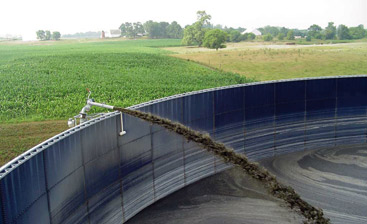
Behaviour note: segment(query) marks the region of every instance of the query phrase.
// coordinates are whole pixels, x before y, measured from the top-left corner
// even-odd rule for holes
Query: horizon
[[[88,31],[97,32],[103,30],[118,29],[123,22],[144,22],[150,20],[159,22],[163,21],[168,22],[176,21],[183,27],[196,21],[196,12],[203,9],[212,16],[211,23],[215,25],[219,24],[224,26],[236,28],[241,27],[248,29],[269,26],[287,27],[293,29],[306,29],[314,23],[325,29],[328,22],[333,22],[336,26],[343,24],[353,28],[361,24],[367,27],[367,1],[361,0],[326,0],[322,1],[310,0],[305,5],[304,1],[280,0],[276,2],[271,1],[261,2],[246,2],[230,0],[220,6],[208,0],[197,2],[190,0],[181,5],[166,0],[135,2],[120,2],[116,0],[108,0],[101,4],[95,1],[89,1],[83,0],[78,2],[67,0],[57,7],[49,4],[47,0],[36,0],[30,1],[20,0],[2,3],[4,11],[0,13],[0,20],[9,22],[0,24],[0,38],[8,34],[13,35],[21,35],[24,40],[36,40],[36,30],[60,31],[62,35]],[[20,9],[18,4],[23,5]]]

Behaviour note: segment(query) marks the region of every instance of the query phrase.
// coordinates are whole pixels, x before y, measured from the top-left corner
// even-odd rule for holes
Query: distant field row
[[[242,83],[247,81],[245,77],[237,74],[215,71],[204,66],[167,56],[167,51],[159,47],[180,45],[180,40],[138,40],[122,41],[110,40],[112,41],[79,42],[75,41],[47,42],[38,42],[26,44],[0,44],[0,122],[6,122],[54,119],[64,119],[78,113],[84,105],[86,96],[86,88],[90,88],[96,100],[107,103],[124,107],[143,102],[175,94],[219,86]]]
[[[202,48],[176,47],[166,48],[174,53],[173,56],[192,61],[223,71],[236,73],[258,80],[273,80],[293,78],[346,75],[367,74],[367,42],[348,43],[329,45],[289,45],[269,43],[261,43],[255,42],[251,43],[241,42],[242,43],[228,44],[226,49],[215,51]]]

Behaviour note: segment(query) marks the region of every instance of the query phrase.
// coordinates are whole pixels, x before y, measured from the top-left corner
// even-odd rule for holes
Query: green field
[[[124,107],[162,97],[185,92],[226,85],[242,83],[247,81],[245,77],[238,74],[219,72],[197,64],[167,56],[169,52],[159,47],[180,45],[180,40],[137,40],[123,41],[111,40],[107,41],[84,42],[80,43],[76,41],[44,42],[25,44],[0,44],[0,122],[37,121],[51,119],[64,119],[77,114],[85,104],[85,99],[87,95],[86,88],[91,89],[93,96],[97,101]]]

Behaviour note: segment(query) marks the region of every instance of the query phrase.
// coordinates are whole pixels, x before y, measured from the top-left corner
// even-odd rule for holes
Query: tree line
[[[323,28],[316,24],[311,25],[308,29],[301,30],[297,29],[289,29],[284,27],[266,26],[262,28],[259,28],[259,30],[262,34],[264,36],[264,40],[270,40],[274,37],[278,38],[279,40],[283,40],[285,37],[289,40],[293,40],[295,36],[298,36],[304,38],[305,36],[307,41],[311,41],[312,39],[325,40],[333,40],[337,39],[342,40],[361,39],[367,37],[367,31],[362,24],[356,27],[352,27],[348,28],[347,26],[342,24],[337,27],[333,22],[329,22],[327,27]]]
[[[182,39],[182,43],[186,45],[197,45],[217,49],[225,47],[224,42],[237,42],[249,40],[253,40],[256,38],[255,34],[244,32],[246,29],[241,27],[235,28],[224,27],[220,24],[214,25],[210,23],[211,16],[204,11],[197,11],[197,21],[183,28],[175,21],[171,23],[165,22],[157,22],[150,20],[143,24],[139,22],[132,23],[126,22],[119,27],[121,31],[121,35],[130,38],[135,38],[141,36],[147,36],[152,39],[165,38],[169,38]],[[323,28],[316,24],[311,25],[308,29],[290,29],[285,27],[267,26],[258,29],[261,33],[262,39],[265,41],[270,41],[276,38],[279,40],[295,40],[296,37],[302,38],[306,38],[306,41],[311,41],[312,39],[327,40],[332,40],[337,39],[341,40],[360,39],[367,37],[367,31],[362,24],[356,27],[348,27],[342,24],[336,27],[333,22],[329,22],[327,27]]]
[[[150,20],[146,21],[143,25],[141,22],[133,22],[135,23],[128,22],[122,23],[120,27],[119,28],[121,31],[121,36],[127,37],[130,38],[135,38],[141,36],[147,36],[152,39],[168,38],[181,39],[183,36],[183,29],[175,20],[171,23],[165,22],[157,22]]]
[[[200,11],[197,13],[200,18],[197,22],[192,25],[188,25],[184,28],[174,20],[172,23],[164,22],[158,22],[151,20],[144,22],[146,23],[136,22],[125,22],[121,24],[119,28],[121,32],[121,37],[134,38],[145,36],[152,39],[160,39],[165,38],[180,39],[184,38],[184,32],[191,33],[189,32],[194,32],[197,37],[190,41],[189,42],[190,44],[195,43],[199,43],[201,46],[205,31],[209,30],[216,29],[224,30],[228,35],[226,35],[225,40],[227,42],[237,42],[245,40],[253,40],[256,36],[252,33],[240,34],[247,29],[243,28],[232,28],[224,27],[221,25],[214,25],[208,22],[212,16],[207,15],[205,11]]]
[[[64,34],[63,33],[62,38],[100,38],[102,34],[102,32],[100,31],[95,32],[93,31],[90,31],[86,32],[80,32],[72,34]]]
[[[225,47],[224,42],[237,42],[247,40],[252,40],[256,38],[255,34],[251,33],[244,33],[245,29],[240,27],[236,29],[224,27],[220,25],[212,25],[210,22],[211,16],[204,11],[197,11],[197,21],[191,25],[185,27],[182,43],[186,45],[197,45],[217,49]],[[363,25],[348,28],[347,26],[342,24],[336,27],[333,22],[329,22],[327,27],[323,29],[318,25],[314,24],[307,29],[303,30],[297,29],[291,29],[284,27],[266,26],[258,29],[261,33],[262,37],[264,41],[271,41],[275,37],[279,40],[295,40],[296,37],[302,38],[306,38],[306,41],[311,41],[312,39],[327,40],[332,40],[337,39],[341,40],[360,39],[367,37],[367,31]]]
[[[42,40],[59,40],[61,36],[60,32],[56,31],[52,32],[52,35],[51,32],[49,30],[43,31],[45,30],[39,30],[36,32],[37,38],[37,39]]]

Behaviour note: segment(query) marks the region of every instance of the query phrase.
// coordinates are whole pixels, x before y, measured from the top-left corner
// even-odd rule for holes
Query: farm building
[[[121,30],[117,29],[113,29],[105,31],[105,37],[108,38],[116,38],[121,36]]]
[[[110,30],[110,33],[111,37],[120,37],[121,35],[121,30],[117,29],[112,29],[114,30]]]
[[[241,34],[249,33],[253,33],[257,36],[263,35],[262,34],[258,29],[254,28],[252,29],[247,29]]]

